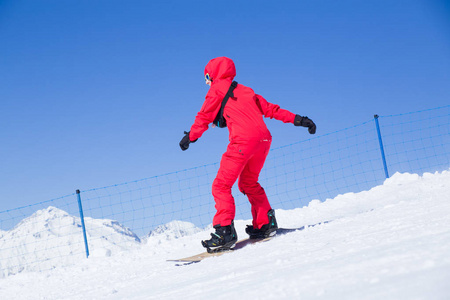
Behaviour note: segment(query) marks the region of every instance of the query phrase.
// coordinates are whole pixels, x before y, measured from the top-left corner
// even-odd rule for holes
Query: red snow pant
[[[227,151],[223,154],[218,173],[212,185],[212,192],[215,202],[216,213],[213,220],[213,225],[229,226],[235,217],[235,203],[231,191],[233,185],[239,176],[238,186],[240,191],[248,197],[251,207],[254,228],[261,228],[261,226],[269,223],[267,213],[271,208],[267,197],[264,190],[258,182],[258,178],[270,149],[271,139],[265,139],[254,141],[247,141],[244,143],[230,143],[227,148]]]

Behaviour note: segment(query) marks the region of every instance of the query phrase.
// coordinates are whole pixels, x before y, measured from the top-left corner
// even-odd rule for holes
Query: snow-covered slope
[[[40,210],[20,222],[16,227],[9,231],[4,231],[0,241],[0,277],[24,271],[32,271],[49,269],[74,263],[81,260],[85,257],[84,243],[82,235],[81,222],[79,217],[72,216],[60,209],[51,206],[46,209]],[[112,220],[98,220],[90,218],[85,218],[91,252],[94,255],[108,256],[112,251],[127,248],[140,242],[139,238],[127,228]]]
[[[109,257],[99,256],[81,260],[74,266],[58,266],[54,269],[37,273],[25,272],[0,280],[0,295],[6,299],[17,299],[17,294],[22,299],[209,299],[213,297],[217,299],[449,299],[450,289],[450,171],[440,173],[419,175],[411,174],[395,174],[382,185],[361,193],[341,195],[323,202],[313,201],[306,207],[288,211],[276,209],[278,222],[281,227],[294,227],[326,221],[331,222],[275,238],[271,242],[252,245],[236,252],[205,260],[198,264],[178,267],[165,260],[196,254],[202,251],[200,240],[208,237],[211,230],[204,230],[190,235],[167,238],[164,231],[149,237],[147,243],[138,244],[125,251],[118,251]],[[241,238],[245,237],[244,229],[249,220],[237,220],[235,224]],[[150,241],[154,238],[158,238],[158,243]],[[178,230],[183,225],[177,222]],[[173,230],[173,226],[168,225],[169,231]],[[183,224],[191,228],[193,224]]]
[[[147,237],[151,240],[161,239],[168,240],[177,239],[186,236],[192,235],[201,231],[201,229],[195,226],[193,223],[181,221],[173,221],[166,224],[157,227],[149,233]]]

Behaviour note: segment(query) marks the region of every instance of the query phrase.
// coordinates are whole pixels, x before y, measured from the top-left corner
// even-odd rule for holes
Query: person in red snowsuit
[[[222,157],[217,175],[212,186],[212,192],[215,202],[216,213],[213,219],[213,225],[216,231],[211,240],[202,242],[206,248],[231,248],[238,239],[233,224],[235,213],[235,203],[231,191],[233,185],[239,177],[238,185],[239,190],[247,196],[251,205],[253,224],[246,229],[252,238],[252,231],[256,231],[256,238],[262,231],[263,237],[273,233],[277,226],[274,213],[264,190],[258,182],[258,178],[270,149],[272,137],[262,117],[277,119],[285,123],[292,123],[297,126],[308,127],[310,133],[315,134],[316,126],[309,118],[296,115],[269,102],[261,96],[256,93],[250,88],[238,83],[222,112],[229,131],[229,144],[226,151]],[[213,122],[220,110],[224,98],[236,74],[234,62],[226,57],[218,57],[209,61],[205,68],[205,79],[210,88],[201,109],[197,114],[193,125],[180,142],[181,150],[189,149],[189,144],[197,141]]]

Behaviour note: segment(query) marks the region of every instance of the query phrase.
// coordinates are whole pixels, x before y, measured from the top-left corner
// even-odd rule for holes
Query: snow
[[[0,299],[211,299],[325,299],[450,299],[450,171],[440,173],[410,174],[396,174],[382,184],[367,191],[340,195],[322,202],[314,200],[306,207],[289,210],[276,209],[277,219],[280,227],[296,227],[330,221],[304,230],[277,237],[269,242],[255,244],[235,252],[207,259],[199,263],[186,266],[176,266],[166,260],[197,254],[203,250],[199,240],[209,238],[211,228],[199,229],[189,223],[177,221],[159,227],[141,240],[128,229],[111,220],[96,220],[87,218],[86,225],[98,229],[92,233],[94,255],[87,259],[80,256],[70,262],[64,255],[52,261],[52,268],[36,272],[33,268],[23,270],[17,274],[0,279]],[[12,230],[0,233],[0,250],[6,246],[17,250],[32,242],[37,247],[39,238],[33,237],[40,224],[52,230],[45,231],[64,243],[79,243],[79,219],[55,208],[37,212]],[[21,233],[25,241],[12,247],[5,244],[8,236]],[[244,229],[249,220],[235,220],[239,237],[245,238]],[[8,264],[0,256],[2,269]],[[34,229],[26,225],[32,222]]]
[[[46,209],[40,210],[20,222],[16,227],[9,231],[3,231],[0,241],[0,277],[16,274],[20,272],[52,269],[62,265],[72,264],[81,260],[85,255],[80,217],[70,216],[67,212],[51,206]],[[132,232],[115,221],[106,219],[100,220],[85,217],[85,223],[92,252],[91,256],[107,256],[113,251],[128,249],[140,243],[140,239]]]
[[[188,222],[178,221],[173,221],[164,225],[160,225],[149,233],[148,237],[151,238],[159,237],[166,240],[176,239],[181,237],[186,236],[192,235],[202,230],[198,228],[193,224]]]

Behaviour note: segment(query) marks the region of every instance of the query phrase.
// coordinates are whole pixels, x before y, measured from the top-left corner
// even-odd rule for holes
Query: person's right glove
[[[182,139],[179,144],[181,149],[184,151],[188,149],[190,143],[195,143],[198,139],[191,141],[189,136],[190,132],[190,131],[188,132],[184,131],[185,136]]]
[[[294,125],[297,126],[308,127],[308,130],[310,134],[315,134],[316,130],[316,126],[314,122],[312,120],[305,116],[306,117],[299,116],[301,115],[297,115],[295,116]]]

